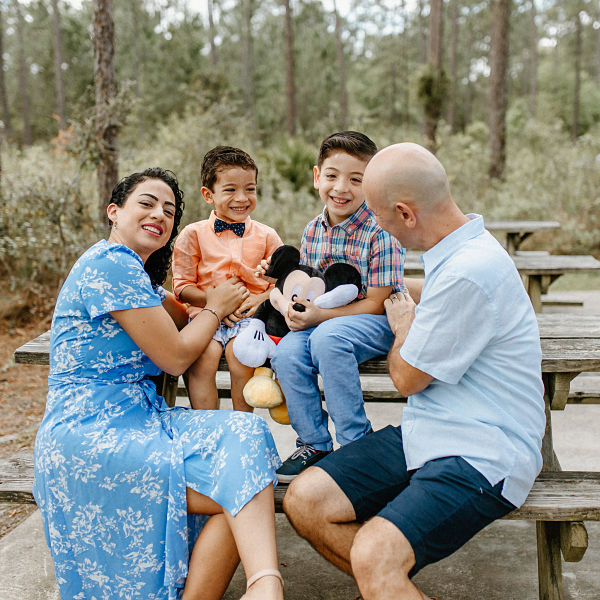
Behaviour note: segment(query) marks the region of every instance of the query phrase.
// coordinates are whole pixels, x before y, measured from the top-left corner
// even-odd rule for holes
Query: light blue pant
[[[370,431],[371,425],[366,416],[357,365],[374,357],[386,354],[393,343],[394,337],[385,315],[360,314],[329,319],[314,328],[287,333],[279,343],[271,362],[286,399],[291,424],[298,435],[297,444],[309,444],[319,450],[332,450],[332,439],[328,430],[328,412],[322,408],[321,398],[318,386],[318,372],[322,376],[326,405],[335,426],[337,440],[341,446],[360,438]]]

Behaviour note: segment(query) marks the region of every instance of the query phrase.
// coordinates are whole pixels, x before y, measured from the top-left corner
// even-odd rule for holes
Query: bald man
[[[386,148],[373,157],[364,174],[363,190],[380,226],[396,237],[404,247],[421,249],[425,275],[418,306],[408,294],[394,294],[384,303],[395,341],[388,358],[390,376],[400,392],[409,398],[399,427],[388,426],[334,452],[300,475],[289,487],[283,506],[294,527],[327,559],[355,578],[364,600],[428,600],[410,578],[424,566],[448,556],[489,523],[523,504],[541,467],[541,442],[545,426],[540,343],[536,318],[517,271],[508,254],[484,228],[481,215],[464,215],[452,199],[444,167],[429,151],[415,144],[403,143]]]

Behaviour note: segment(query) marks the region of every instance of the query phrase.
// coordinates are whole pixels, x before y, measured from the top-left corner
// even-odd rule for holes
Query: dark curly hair
[[[165,182],[173,192],[175,200],[175,212],[172,232],[168,241],[164,246],[152,253],[146,261],[144,267],[149,276],[154,287],[162,285],[166,278],[171,262],[173,243],[178,233],[178,227],[184,210],[183,192],[180,188],[175,174],[171,171],[157,167],[153,167],[140,172],[133,173],[121,179],[112,192],[110,202],[122,207],[137,185],[149,179],[159,179]]]
[[[351,131],[335,132],[323,140],[320,147],[317,164],[320,168],[326,158],[333,153],[341,151],[362,160],[369,161],[377,152],[377,146],[370,138],[361,132]]]
[[[237,167],[248,170],[254,170],[258,179],[258,168],[254,160],[244,151],[238,148],[229,146],[216,146],[207,152],[203,159],[201,167],[201,175],[202,185],[212,191],[217,179],[217,175],[220,170],[229,167]]]

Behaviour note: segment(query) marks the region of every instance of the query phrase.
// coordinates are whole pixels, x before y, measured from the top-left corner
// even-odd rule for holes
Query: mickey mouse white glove
[[[263,365],[267,358],[271,358],[274,353],[276,345],[265,331],[265,323],[259,319],[251,319],[249,323],[235,338],[233,344],[233,351],[235,356],[239,362],[247,366],[255,368]]]

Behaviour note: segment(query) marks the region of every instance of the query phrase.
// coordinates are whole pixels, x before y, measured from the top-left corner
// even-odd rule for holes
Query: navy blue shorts
[[[341,448],[319,461],[316,466],[326,471],[336,482],[352,503],[358,522],[364,522],[374,516],[379,516],[395,524],[410,542],[417,562],[410,573],[411,578],[422,568],[451,554],[487,525],[516,508],[501,496],[503,481],[491,487],[487,479],[461,457],[448,457],[430,461],[417,470],[407,471],[400,427],[388,426]]]

